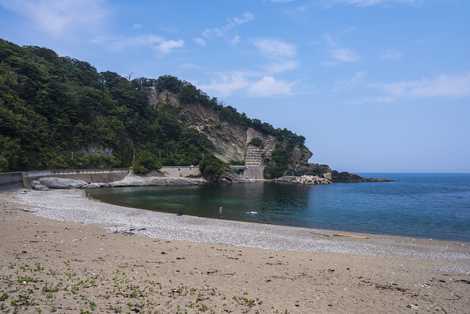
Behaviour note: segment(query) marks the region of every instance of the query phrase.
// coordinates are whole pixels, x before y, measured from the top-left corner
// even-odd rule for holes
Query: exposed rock
[[[109,185],[112,187],[117,187],[140,186],[177,186],[198,185],[206,183],[206,180],[199,178],[170,177],[143,177],[132,174],[130,174],[123,179],[123,180],[112,182]]]
[[[199,103],[192,103],[188,105],[181,103],[177,96],[167,91],[163,91],[159,92],[155,89],[150,88],[147,95],[150,104],[155,107],[164,106],[170,106],[177,109],[180,121],[192,128],[205,135],[210,142],[214,145],[214,155],[221,160],[227,163],[236,162],[244,162],[249,144],[255,138],[261,141],[259,146],[262,153],[263,159],[268,160],[279,141],[279,139],[272,135],[262,131],[236,122],[232,123],[222,119],[219,112]],[[304,145],[297,145],[293,148],[289,158],[289,170],[294,169],[300,165],[307,163],[312,154]]]
[[[322,164],[317,164],[310,163],[299,166],[294,173],[298,176],[304,175],[308,175],[319,176],[325,178],[334,183],[352,183],[375,182],[392,182],[393,180],[386,179],[382,178],[366,178],[353,173],[345,172],[341,172],[331,169],[328,165]]]
[[[390,179],[384,178],[363,178],[364,180],[364,182],[369,182],[373,183],[375,182],[379,183],[388,182],[393,182],[395,181]]]
[[[69,179],[65,178],[51,177],[46,177],[38,179],[40,184],[49,188],[56,189],[62,189],[81,188],[85,187],[89,184],[88,183],[82,180]]]
[[[46,191],[50,189],[46,186],[41,184],[39,181],[35,180],[36,181],[33,181],[31,185],[32,189],[42,191]]]
[[[275,179],[275,182],[286,183],[304,184],[307,185],[317,185],[328,184],[332,183],[331,181],[323,177],[318,176],[314,176],[305,175],[301,176],[285,176]]]
[[[334,182],[341,183],[358,183],[365,182],[364,178],[358,175],[346,172],[344,172],[332,171],[332,178]]]
[[[332,171],[332,178],[333,182],[342,183],[354,183],[375,182],[393,182],[393,180],[381,178],[367,178],[354,174],[348,172],[344,172]]]
[[[108,183],[91,183],[89,184],[83,187],[85,187],[90,189],[94,188],[97,188],[110,187],[110,184]]]

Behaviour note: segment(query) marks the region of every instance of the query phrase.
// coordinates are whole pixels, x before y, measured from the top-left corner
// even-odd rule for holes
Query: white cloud
[[[161,42],[156,45],[157,50],[164,54],[170,53],[173,49],[180,48],[184,46],[184,41],[182,40],[163,40],[162,38]]]
[[[382,88],[386,94],[396,98],[401,97],[465,97],[470,96],[470,71],[469,73],[454,75],[446,75],[446,74],[431,78],[425,78],[418,80],[403,81],[392,83],[378,85],[374,85]]]
[[[349,63],[353,63],[359,61],[360,57],[359,56],[354,50],[345,48],[335,48],[330,50],[330,56],[332,60],[336,62]]]
[[[255,47],[263,54],[268,57],[273,58],[294,58],[296,55],[296,46],[290,43],[281,40],[271,39],[261,39],[255,41]]]
[[[198,86],[203,90],[209,92],[214,92],[217,94],[224,96],[228,96],[247,87],[249,85],[249,81],[247,79],[245,74],[241,72],[236,72],[228,74],[222,74],[217,80],[213,80],[208,84]]]
[[[184,46],[184,41],[180,40],[166,39],[154,34],[147,34],[131,37],[124,37],[110,38],[106,37],[96,38],[92,41],[93,43],[103,45],[113,49],[119,50],[137,46],[142,46],[150,48],[155,50],[161,54],[167,54],[171,52],[175,49],[180,48]]]
[[[0,0],[0,5],[5,8],[31,21],[37,27],[51,36],[56,37],[69,36],[71,32],[76,31],[83,32],[87,31],[91,32],[96,30],[103,21],[107,14],[107,9],[103,0],[63,0],[59,1],[55,0]]]
[[[211,92],[221,96],[229,96],[235,93],[242,93],[249,96],[258,97],[267,97],[284,95],[288,95],[292,93],[292,88],[295,83],[283,80],[279,80],[269,75],[260,76],[260,73],[255,72],[237,71],[234,72],[218,74],[217,78],[212,80],[207,84],[200,84],[198,87],[207,92]]]
[[[205,29],[202,33],[202,37],[208,39],[214,37],[225,37],[228,32],[229,32],[238,26],[248,23],[254,20],[255,16],[250,12],[245,12],[240,16],[231,18],[227,20],[226,24],[219,27],[209,28]]]
[[[281,80],[277,80],[271,76],[265,76],[260,79],[256,81],[249,87],[248,92],[251,96],[267,97],[272,96],[287,95],[291,94],[292,86],[293,88],[294,83]]]
[[[403,53],[400,51],[392,49],[388,49],[384,51],[383,51],[381,55],[380,54],[380,59],[387,61],[394,61],[399,60],[403,57]]]

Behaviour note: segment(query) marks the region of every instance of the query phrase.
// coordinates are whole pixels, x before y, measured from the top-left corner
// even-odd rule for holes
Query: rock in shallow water
[[[326,178],[318,176],[305,175],[301,176],[285,176],[278,178],[274,181],[284,183],[292,183],[310,185],[328,184],[332,183],[331,181]]]
[[[34,190],[42,191],[46,191],[50,189],[46,186],[41,184],[39,181],[35,180],[36,181],[33,181],[31,185]]]

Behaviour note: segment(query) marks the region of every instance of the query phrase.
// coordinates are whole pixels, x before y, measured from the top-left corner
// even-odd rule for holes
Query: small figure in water
[[[219,206],[219,216],[221,216],[223,211],[223,207],[221,206]]]

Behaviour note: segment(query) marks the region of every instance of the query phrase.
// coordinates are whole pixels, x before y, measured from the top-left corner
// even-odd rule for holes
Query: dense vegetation
[[[276,145],[272,153],[271,159],[266,165],[264,172],[264,177],[268,179],[276,178],[287,174],[289,174],[285,172],[288,170],[289,162],[289,157],[293,149],[293,146],[290,142],[285,145]]]
[[[163,76],[157,79],[140,78],[131,81],[113,72],[98,72],[89,63],[66,57],[59,57],[53,50],[31,46],[19,46],[0,39],[0,171],[8,171],[53,168],[88,168],[133,167],[136,172],[145,173],[165,165],[197,165],[206,157],[202,166],[208,176],[218,175],[224,166],[211,158],[214,146],[205,136],[183,124],[179,119],[177,109],[170,106],[150,107],[147,97],[148,88],[152,87],[159,91],[168,91],[176,95],[182,104],[198,103],[208,107],[218,113],[222,120],[255,129],[274,136],[284,143],[303,146],[305,139],[285,129],[276,129],[271,125],[237,112],[233,107],[223,105],[215,98],[211,98],[191,84],[171,76]]]
[[[0,39],[0,171],[53,168],[130,167],[134,160],[136,171],[145,172],[160,165],[181,165],[198,164],[204,154],[212,150],[212,145],[206,138],[195,131],[184,127],[176,118],[176,113],[167,108],[155,109],[149,106],[144,92],[136,85],[138,82],[128,80],[112,72],[99,73],[88,63],[65,57],[60,57],[52,50],[36,47],[21,47]]]
[[[212,182],[215,182],[219,180],[226,171],[228,165],[227,165],[215,157],[213,156],[208,156],[204,158],[200,162],[199,166],[202,176],[208,180]]]
[[[263,148],[264,146],[263,141],[259,138],[253,138],[249,143],[249,144],[259,148]]]

